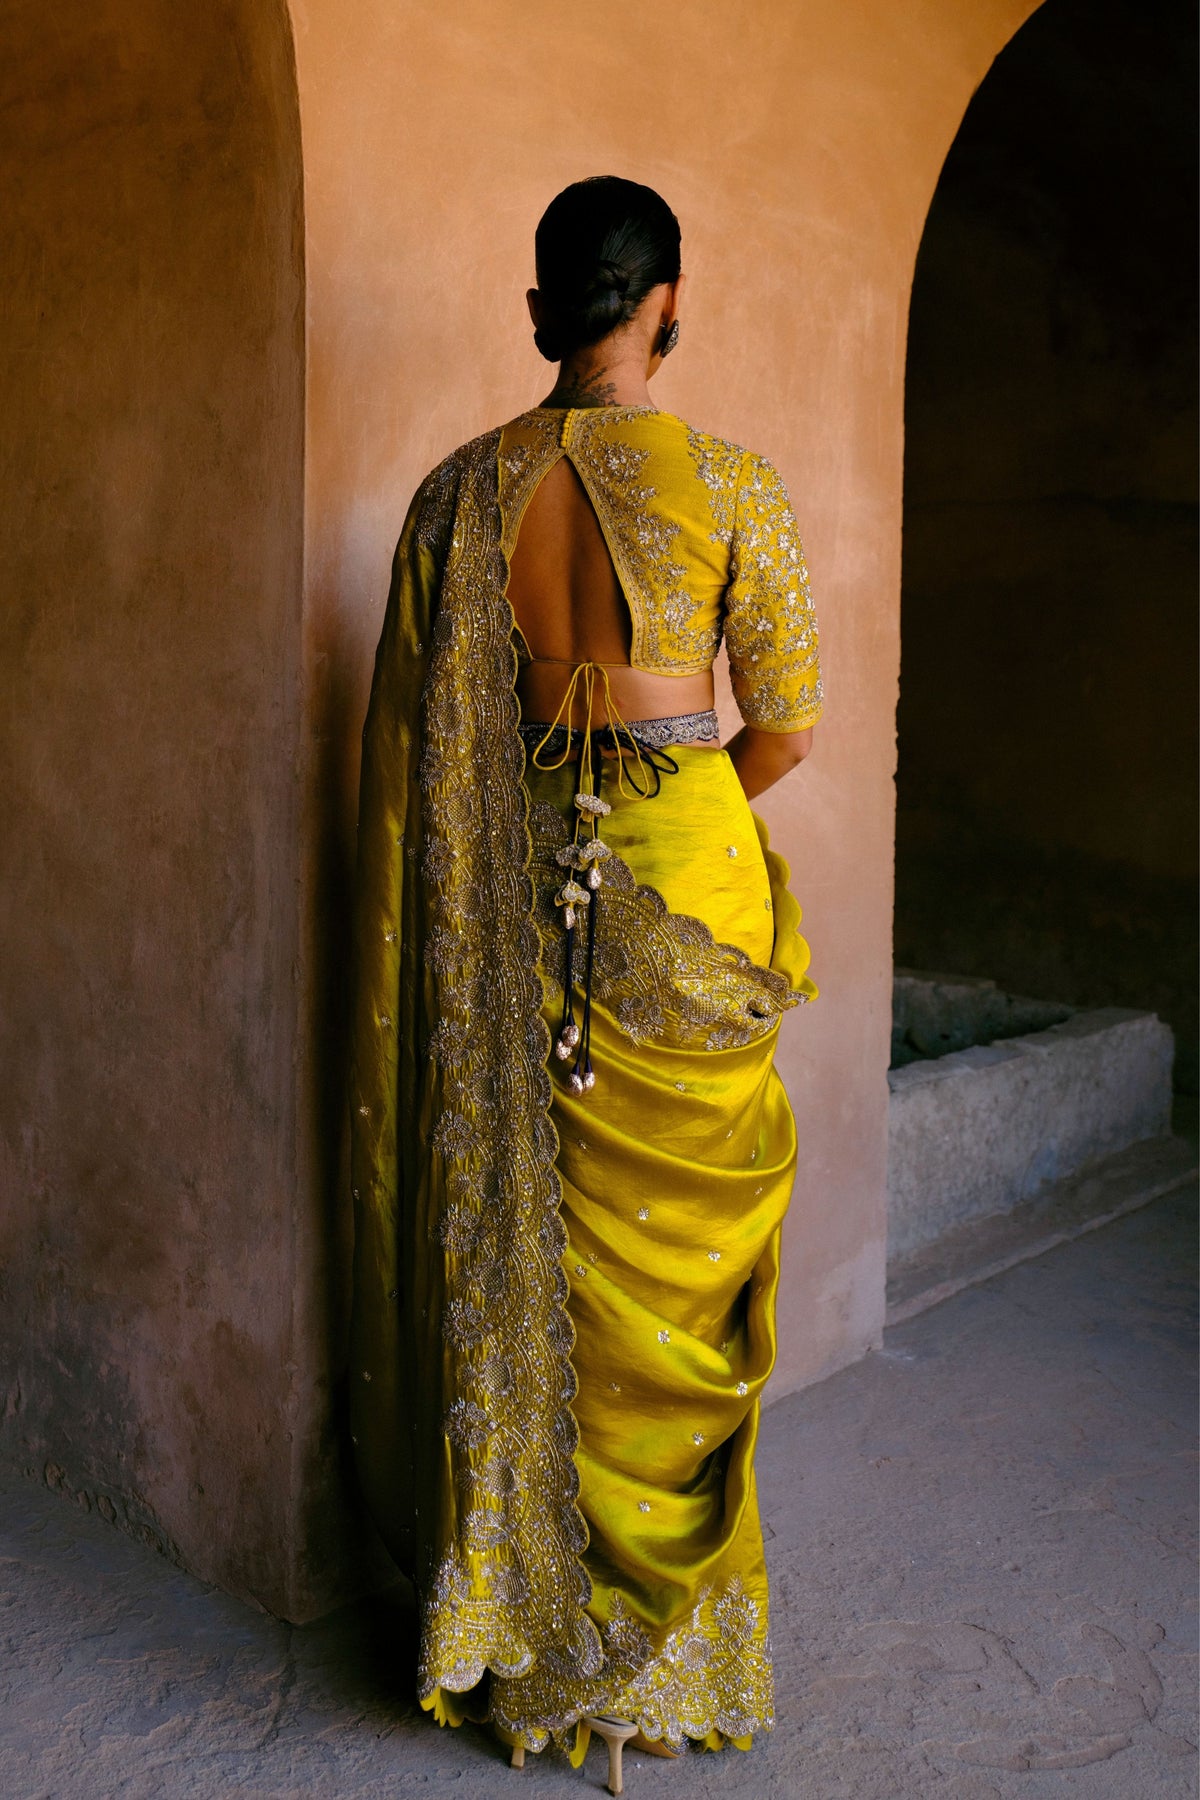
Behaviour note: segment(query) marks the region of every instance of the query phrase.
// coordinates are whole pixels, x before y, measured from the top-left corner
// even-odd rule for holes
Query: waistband
[[[654,719],[627,721],[621,728],[608,725],[592,729],[591,738],[603,747],[617,747],[618,732],[623,730],[640,745],[653,749],[699,742],[719,742],[719,725],[715,710],[708,710]],[[531,751],[543,742],[546,754],[557,755],[568,749],[579,746],[587,734],[582,727],[550,726],[549,722],[522,721],[519,730],[527,750]]]

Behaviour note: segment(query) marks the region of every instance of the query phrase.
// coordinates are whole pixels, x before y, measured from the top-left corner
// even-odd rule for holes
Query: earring
[[[679,340],[680,326],[678,318],[671,322],[670,328],[664,328],[660,338],[659,353],[661,358],[665,358],[676,346]]]

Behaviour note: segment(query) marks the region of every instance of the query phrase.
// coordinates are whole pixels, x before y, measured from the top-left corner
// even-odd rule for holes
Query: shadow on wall
[[[299,1618],[321,1609],[346,1578],[330,1533],[313,1545],[312,1507],[332,1513],[338,1477],[323,1375],[329,1329],[312,1246],[325,1233],[298,1138],[296,969],[302,964],[298,891],[304,404],[304,271],[299,115],[285,0],[168,6],[157,0],[62,0],[49,33],[42,9],[8,6],[0,16],[0,181],[4,186],[0,525],[7,590],[0,626],[5,705],[0,710],[0,937],[0,1182],[0,1356],[7,1383],[0,1455],[230,1589]]]
[[[1196,1088],[1196,381],[1194,12],[1175,1],[1149,10],[1130,0],[1048,0],[999,56],[968,110],[938,185],[918,257],[909,335],[897,840],[896,961],[993,977],[1005,986],[1067,1004],[1153,1007],[1177,1032],[1177,1081]]]

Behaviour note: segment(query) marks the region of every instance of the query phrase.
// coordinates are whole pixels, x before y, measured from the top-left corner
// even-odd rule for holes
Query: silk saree
[[[708,667],[724,634],[742,714],[767,729],[798,730],[818,715],[822,698],[808,575],[788,499],[770,464],[650,408],[598,408],[593,415],[536,410],[458,450],[421,485],[400,538],[363,735],[351,1067],[352,1183],[356,1225],[350,1422],[361,1483],[384,1543],[415,1584],[420,1617],[419,1700],[444,1723],[484,1712],[528,1750],[569,1741],[589,1712],[631,1717],[649,1739],[743,1745],[773,1722],[767,1586],[752,1467],[760,1395],[773,1360],[779,1236],[796,1166],[795,1121],[772,1058],[782,1012],[816,997],[787,869],[746,801],[727,753],[670,739],[656,790],[640,795],[620,756],[597,776],[590,903],[589,1033],[596,1084],[570,1083],[554,1049],[575,977],[565,957],[563,889],[579,862],[579,764],[529,754],[513,685],[523,649],[506,596],[507,556],[539,474],[566,453],[589,488],[634,618],[634,656],[660,670]]]

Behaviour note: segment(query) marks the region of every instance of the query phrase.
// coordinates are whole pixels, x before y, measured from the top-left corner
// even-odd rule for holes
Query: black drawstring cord
[[[625,725],[609,725],[581,731],[575,773],[576,821],[571,845],[560,856],[572,872],[557,898],[564,906],[563,1010],[554,1054],[565,1063],[575,1057],[567,1082],[573,1094],[581,1095],[596,1085],[590,1050],[597,922],[602,876],[598,862],[610,853],[595,834],[599,819],[610,810],[602,801],[603,749],[612,748],[621,762],[621,774],[639,798],[657,797],[665,774],[679,772],[680,765],[666,750],[639,743]],[[576,925],[580,906],[587,914],[581,1019],[576,1023],[574,1007]],[[591,841],[597,852],[584,876],[580,835],[586,817]],[[639,786],[634,770],[647,770],[646,786]],[[593,798],[594,809],[581,803]]]
[[[570,1060],[571,1053],[579,1042],[580,1032],[574,1017],[574,961],[575,927],[573,918],[565,927],[563,989],[564,1003],[556,1047],[556,1055],[563,1061]]]
[[[596,1084],[590,1056],[590,1043],[593,979],[597,918],[601,885],[599,881],[593,888],[589,882],[590,899],[587,909],[587,934],[584,981],[584,995],[580,1045],[571,1081],[573,1091],[586,1091]],[[595,797],[600,800],[603,769],[603,756],[594,759]]]
[[[563,1009],[554,1053],[562,1061],[571,1061],[572,1051],[579,1050],[569,1081],[573,1090],[583,1092],[585,1083],[580,1064],[586,1060],[586,1040],[590,1014],[590,982],[594,936],[595,895],[591,892],[585,900],[581,889],[579,898],[567,902],[564,908],[565,940],[564,944]],[[574,1019],[574,957],[577,910],[579,905],[585,905],[589,915],[583,1021],[583,1032]],[[575,792],[580,793],[582,789],[587,746],[587,733],[582,733],[576,765]],[[567,883],[575,882],[576,870],[572,867]],[[578,841],[579,822],[577,818],[574,842]],[[587,1085],[594,1085],[594,1076]]]
[[[632,732],[625,725],[611,726],[600,728],[605,745],[614,748],[625,764],[624,774],[634,792],[641,798],[656,797],[661,790],[662,776],[667,773],[678,773],[680,764],[665,750],[635,741]],[[654,786],[639,787],[634,771],[640,766],[648,768],[654,775]],[[633,759],[625,763],[626,755]]]

